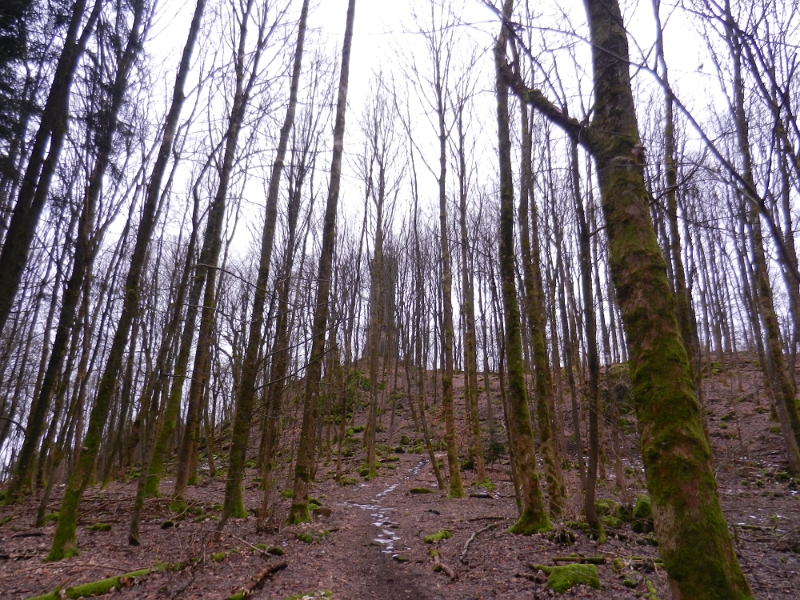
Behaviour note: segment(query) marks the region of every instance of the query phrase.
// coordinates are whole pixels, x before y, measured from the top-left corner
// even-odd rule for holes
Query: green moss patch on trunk
[[[96,581],[68,588],[65,590],[66,598],[73,599],[103,595],[115,590],[119,590],[123,587],[130,586],[135,579],[143,577],[154,571],[159,570],[159,567],[136,570],[135,571],[101,580]],[[60,587],[52,592],[29,599],[30,600],[60,600],[62,597]]]

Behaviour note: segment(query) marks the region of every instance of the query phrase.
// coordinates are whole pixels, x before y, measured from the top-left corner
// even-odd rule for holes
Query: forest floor
[[[145,576],[122,580],[114,594],[145,599],[209,598],[222,600],[262,579],[250,597],[268,599],[331,597],[337,599],[550,598],[545,575],[531,564],[554,565],[554,558],[585,555],[604,559],[597,567],[601,588],[575,587],[564,595],[591,598],[667,600],[670,596],[653,537],[634,532],[628,523],[606,528],[609,540],[601,545],[576,526],[573,545],[562,545],[548,535],[518,536],[506,531],[518,515],[508,462],[499,460],[488,472],[495,489],[489,492],[471,484],[474,471],[464,471],[466,499],[449,499],[439,491],[426,453],[414,453],[413,441],[400,452],[384,453],[378,477],[366,481],[357,475],[364,456],[358,451],[342,462],[349,486],[335,482],[336,458],[320,465],[311,493],[323,507],[309,524],[277,527],[271,533],[256,533],[255,517],[229,521],[219,543],[212,539],[224,491],[224,477],[207,478],[189,490],[186,509],[173,513],[166,498],[148,501],[142,523],[142,546],[128,546],[127,533],[136,482],[118,483],[88,490],[81,506],[78,531],[79,556],[56,563],[45,562],[55,526],[53,521],[40,530],[34,527],[38,497],[0,511],[0,599],[22,599],[150,567],[161,567]],[[785,474],[781,438],[772,422],[759,371],[745,358],[730,359],[711,368],[703,387],[708,429],[713,444],[717,477],[724,510],[743,570],[757,597],[771,600],[800,598],[800,502],[794,480]],[[597,497],[629,506],[644,490],[635,432],[622,437],[628,476],[625,489],[617,491],[610,457],[606,478],[599,483]],[[579,520],[577,471],[566,473],[571,496],[557,530],[566,530],[565,522]],[[254,469],[248,469],[244,505],[253,510],[262,503]],[[403,435],[415,438],[410,411],[397,411],[394,447]],[[436,570],[429,551],[434,545],[454,577]],[[291,499],[276,495],[276,514],[285,519]],[[430,545],[422,537],[447,529],[452,536]],[[63,487],[53,494],[49,510],[57,512]],[[89,531],[88,526],[98,523],[110,524],[110,531]],[[279,473],[280,488],[287,488],[287,472]],[[263,549],[280,547],[284,555],[274,556]],[[413,488],[430,488],[431,493],[412,493]],[[387,444],[387,433],[380,433],[379,443]],[[166,479],[161,488],[169,490],[172,482]]]

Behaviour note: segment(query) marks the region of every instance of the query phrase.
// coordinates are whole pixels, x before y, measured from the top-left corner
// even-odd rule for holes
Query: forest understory
[[[552,533],[523,536],[507,532],[518,516],[508,454],[496,451],[487,463],[491,486],[476,487],[474,470],[462,470],[467,498],[450,500],[437,486],[428,456],[415,429],[406,394],[402,387],[396,397],[393,438],[389,449],[390,412],[384,409],[377,435],[380,461],[378,476],[368,480],[359,475],[365,459],[360,440],[367,413],[358,403],[337,480],[336,444],[322,447],[311,495],[316,499],[313,522],[294,526],[283,525],[291,503],[291,456],[280,455],[273,500],[273,528],[257,533],[255,517],[229,520],[219,541],[213,540],[225,487],[223,468],[208,478],[208,460],[203,453],[200,483],[189,488],[184,505],[171,504],[168,496],[146,502],[141,529],[141,547],[128,546],[127,535],[136,488],[135,478],[88,490],[78,516],[78,556],[55,563],[45,562],[58,516],[53,512],[44,528],[34,528],[39,499],[37,494],[16,505],[0,507],[0,597],[23,600],[56,591],[50,598],[87,596],[98,589],[80,585],[139,571],[111,582],[111,593],[134,598],[336,598],[340,599],[539,598],[554,596],[553,581],[540,567],[595,562],[600,589],[583,584],[570,588],[564,595],[591,598],[671,598],[666,577],[658,557],[657,542],[646,519],[630,518],[637,500],[646,493],[633,415],[623,415],[616,423],[603,419],[603,445],[606,454],[597,488],[597,505],[608,535],[605,544],[589,538],[582,519],[576,446],[570,428],[566,429],[568,499],[564,516],[554,521]],[[704,413],[714,452],[714,464],[723,510],[744,572],[757,598],[791,600],[800,596],[800,506],[796,480],[788,475],[779,428],[773,422],[760,368],[750,355],[739,355],[706,364],[703,385]],[[256,469],[246,469],[244,504],[254,515],[263,500]],[[620,436],[620,451],[626,486],[617,488],[610,437],[615,426]],[[454,380],[459,439],[466,439],[462,375]],[[298,412],[292,408],[280,447],[293,448],[299,431]],[[428,398],[434,440],[442,439],[441,407]],[[223,466],[230,442],[225,424],[218,432],[216,463]],[[502,413],[497,374],[489,378],[494,411]],[[64,486],[53,492],[48,511],[58,511]],[[488,442],[486,404],[480,403],[484,440]],[[495,450],[503,446],[505,431],[497,431]],[[443,445],[436,458],[447,463]],[[171,488],[171,479],[163,480],[162,492]],[[562,421],[572,423],[568,410]]]

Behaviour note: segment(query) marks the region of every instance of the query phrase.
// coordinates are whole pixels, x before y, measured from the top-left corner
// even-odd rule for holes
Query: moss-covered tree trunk
[[[667,92],[665,96],[664,135],[664,159],[667,207],[670,243],[669,248],[673,279],[673,288],[675,296],[676,317],[681,335],[691,366],[696,392],[700,401],[702,369],[696,321],[692,305],[690,291],[687,285],[681,248],[681,241],[678,223],[678,172],[676,163],[674,105],[671,95]],[[670,85],[663,44],[663,30],[660,17],[660,0],[653,0],[656,23],[656,52],[661,72],[662,85],[668,90]]]
[[[131,327],[139,307],[139,292],[142,273],[156,220],[156,212],[161,190],[161,182],[167,166],[173,144],[184,97],[184,85],[189,69],[192,50],[197,37],[202,11],[195,15],[183,53],[176,80],[169,112],[167,116],[158,153],[148,185],[130,265],[125,284],[125,294],[122,312],[114,335],[106,364],[100,382],[80,456],[67,485],[59,512],[60,516],[48,560],[59,560],[77,553],[76,532],[78,506],[91,476],[118,376]]]
[[[0,254],[0,334],[2,332],[12,308],[27,262],[30,249],[41,214],[49,194],[51,182],[56,170],[67,131],[70,99],[73,81],[77,67],[91,37],[104,5],[101,0],[96,0],[91,11],[87,16],[87,0],[78,0],[73,3],[62,49],[56,67],[46,103],[42,111],[38,129],[30,149],[28,161]]]
[[[584,490],[584,515],[593,535],[600,540],[606,539],[603,527],[598,518],[595,506],[595,499],[598,463],[600,451],[599,426],[599,362],[596,329],[596,320],[593,302],[591,249],[589,229],[585,214],[580,186],[577,143],[571,139],[571,152],[570,161],[572,185],[578,225],[580,274],[583,302],[583,315],[586,340],[586,362],[589,376],[585,391],[589,422],[589,459]]]
[[[651,497],[657,538],[674,598],[699,600],[748,599],[753,597],[739,565],[720,506],[708,442],[704,435],[699,404],[694,393],[691,370],[675,317],[674,302],[648,208],[648,195],[643,176],[642,153],[629,74],[627,34],[617,0],[585,0],[591,35],[595,100],[593,120],[588,128],[566,116],[537,90],[527,89],[517,78],[509,77],[519,95],[568,132],[592,153],[596,162],[609,243],[610,266],[628,344],[633,396],[636,408],[647,487]]]
[[[340,186],[351,50],[355,11],[355,0],[349,0],[347,11],[334,130],[330,181],[323,225],[322,243],[317,276],[317,290],[312,329],[312,346],[306,370],[306,381],[303,402],[303,416],[297,457],[294,475],[294,498],[288,519],[289,524],[309,521],[308,492],[315,460],[315,433],[318,408],[318,401],[329,309],[330,286],[336,234],[336,219]]]
[[[34,454],[44,427],[44,422],[66,353],[85,276],[88,269],[88,262],[94,258],[90,241],[96,208],[101,194],[104,176],[110,160],[118,122],[118,116],[124,101],[130,72],[139,51],[140,28],[144,15],[144,5],[141,1],[136,7],[131,33],[119,63],[111,91],[111,104],[108,110],[102,113],[102,119],[100,137],[97,141],[98,153],[94,167],[90,176],[78,224],[77,239],[72,271],[62,299],[56,335],[39,392],[31,409],[26,429],[26,434],[18,459],[8,498],[12,499],[17,493],[30,486]]]
[[[773,292],[769,279],[768,268],[758,203],[741,196],[742,214],[746,214],[750,230],[753,268],[753,284],[755,301],[764,329],[764,342],[767,371],[772,384],[781,425],[786,456],[791,470],[796,474],[800,468],[800,423],[793,380],[787,369],[779,325],[774,306]],[[741,70],[741,45],[731,22],[730,9],[728,5],[728,22],[726,26],[726,35],[731,54],[734,74],[733,87],[733,107],[739,153],[742,161],[742,177],[750,189],[754,189],[753,162],[750,147],[749,125],[745,105],[745,90]]]
[[[254,0],[248,0],[240,20],[235,58],[235,89],[224,138],[224,154],[219,170],[218,187],[209,212],[206,234],[206,242],[209,248],[208,262],[198,265],[198,269],[207,272],[193,372],[190,386],[185,429],[179,453],[173,496],[181,499],[196,469],[201,414],[205,389],[208,384],[211,364],[211,352],[216,314],[218,264],[222,246],[222,235],[228,190],[237,152],[239,135],[246,114],[252,91],[259,74],[259,62],[264,49],[264,35],[265,21],[261,19],[257,33],[258,40],[253,51],[248,49],[248,29],[253,11]],[[234,367],[235,384],[240,370]],[[241,514],[243,507],[239,506],[236,514]],[[245,72],[246,66],[250,69],[249,75]]]
[[[472,453],[475,464],[477,483],[487,482],[477,396],[477,358],[475,304],[473,280],[473,270],[471,266],[471,251],[467,225],[467,204],[468,188],[466,136],[464,120],[465,99],[460,99],[458,106],[456,127],[457,131],[458,170],[459,190],[459,220],[461,255],[462,310],[464,321],[464,392],[472,438],[471,443]]]
[[[434,67],[435,77],[434,81],[435,107],[437,118],[439,145],[439,169],[437,177],[438,188],[439,228],[442,314],[441,337],[442,372],[441,376],[442,390],[442,403],[445,432],[444,437],[447,449],[449,480],[449,497],[460,498],[464,496],[456,438],[453,387],[454,360],[453,356],[454,334],[452,296],[452,273],[447,218],[447,198],[446,193],[448,129],[445,120],[446,105],[443,72],[446,66],[436,62]],[[437,53],[436,58],[441,58]]]
[[[380,170],[376,206],[376,218],[373,257],[370,268],[371,272],[369,318],[369,345],[370,401],[368,411],[367,425],[364,434],[364,439],[367,456],[368,477],[373,477],[377,474],[376,467],[376,442],[379,381],[379,359],[383,312],[384,312],[382,283],[383,267],[383,232],[384,176],[383,167],[379,166]]]
[[[515,533],[528,534],[549,530],[551,526],[544,504],[537,471],[533,432],[529,412],[523,362],[519,306],[515,282],[514,221],[514,193],[512,172],[510,131],[508,101],[509,93],[508,85],[501,74],[501,68],[505,63],[506,44],[510,32],[506,24],[510,20],[513,9],[513,0],[505,0],[503,8],[504,22],[494,48],[496,72],[499,164],[500,184],[500,236],[499,252],[501,291],[504,310],[506,356],[508,376],[508,407],[507,424],[518,476],[522,489],[522,512],[520,518],[510,530]]]
[[[518,216],[527,320],[533,353],[535,401],[541,453],[544,462],[550,512],[551,517],[556,518],[562,514],[565,493],[562,473],[552,439],[552,411],[554,404],[552,379],[545,338],[545,312],[538,237],[532,243],[528,219],[537,219],[535,204],[533,200],[532,155],[532,135],[527,106],[523,103],[521,107],[522,138],[520,192]]]
[[[721,510],[710,459],[712,455],[703,431],[699,404],[693,392],[692,374],[678,328],[664,263],[648,213],[648,197],[637,155],[639,139],[629,73],[627,37],[617,0],[585,0],[591,33],[595,89],[595,115],[590,127],[609,239],[610,264],[628,343],[634,401],[636,406],[648,490],[651,496],[656,530],[674,598],[711,599],[752,598],[752,594],[738,563]]]
[[[223,528],[228,517],[232,515],[241,518],[248,515],[243,505],[241,488],[251,419],[263,337],[264,313],[277,218],[277,206],[280,184],[289,137],[295,116],[309,1],[304,0],[300,16],[287,111],[280,132],[279,141],[271,173],[266,206],[266,216],[263,228],[259,268],[254,293],[252,314],[248,335],[248,340],[242,366],[240,382],[237,389],[230,458],[223,509],[218,530]]]
[[[177,422],[184,381],[195,328],[199,300],[205,276],[195,280],[189,297],[184,326],[181,333],[181,320],[184,315],[183,306],[186,301],[198,238],[200,211],[200,199],[195,186],[191,230],[180,280],[176,290],[169,323],[164,334],[165,338],[177,339],[178,351],[174,363],[171,386],[166,381],[158,383],[151,402],[148,430],[152,430],[145,437],[141,474],[139,478],[129,530],[129,545],[140,545],[140,522],[145,499],[159,495],[159,482],[165,456],[171,443]],[[166,356],[172,352],[163,342],[161,350],[165,356],[158,361],[160,365],[165,366],[171,361]],[[160,408],[156,394],[167,394]],[[157,415],[160,409],[162,413],[160,420]]]

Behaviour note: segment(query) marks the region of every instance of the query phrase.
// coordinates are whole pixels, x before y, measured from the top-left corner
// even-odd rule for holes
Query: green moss
[[[119,590],[126,585],[129,585],[131,580],[142,577],[150,573],[153,569],[143,569],[140,570],[109,578],[73,587],[67,588],[65,592],[67,598],[72,599],[103,595],[108,593],[113,589]]]
[[[283,548],[276,546],[271,546],[266,549],[267,552],[272,555],[277,556],[283,556],[285,552],[284,552]]]
[[[62,597],[60,593],[60,587],[58,590],[44,594],[39,596],[28,598],[28,600],[61,600]]]
[[[486,491],[490,492],[494,492],[497,489],[495,485],[487,478],[482,481],[477,483],[478,486],[483,487]]]
[[[171,528],[175,526],[175,522],[172,520],[164,520],[161,525],[161,529],[166,529]]]
[[[629,588],[635,588],[638,586],[638,582],[633,574],[628,574],[622,582],[622,585]]]
[[[224,561],[227,557],[228,553],[226,551],[222,551],[216,553],[211,556],[212,560],[216,562],[220,562]]]
[[[311,509],[320,507],[322,505],[319,499],[311,497],[308,502],[310,510]]]
[[[602,525],[609,527],[613,529],[617,529],[621,527],[623,523],[620,519],[612,515],[601,518]]]
[[[329,590],[319,590],[305,593],[298,594],[287,598],[286,600],[308,600],[320,598],[332,598],[332,592]]]
[[[429,488],[425,487],[419,487],[415,488],[411,488],[409,491],[410,494],[425,494],[434,493],[432,492],[434,491]]]
[[[595,508],[598,516],[601,517],[605,516],[614,515],[616,511],[617,504],[614,500],[610,499],[599,499],[595,501]]]
[[[656,587],[648,578],[645,582],[646,591],[643,597],[646,600],[659,600]]]
[[[288,499],[293,499],[294,497],[294,493],[293,489],[289,488],[285,489],[280,492],[281,497]]]
[[[244,600],[247,596],[246,592],[242,591],[237,593],[236,593],[228,597],[228,600]]]
[[[562,593],[577,585],[587,585],[595,589],[600,589],[600,584],[597,572],[596,566],[592,564],[569,564],[571,565],[557,566],[552,568],[548,578],[547,585],[548,588],[558,593]]]
[[[314,542],[314,538],[312,534],[308,533],[300,533],[296,535],[296,539],[305,543],[310,544]]]
[[[552,530],[552,526],[548,517],[545,512],[538,514],[530,508],[525,510],[517,521],[508,531],[515,534],[522,535],[529,535],[546,532]]]
[[[621,573],[624,568],[624,562],[622,558],[617,557],[612,560],[611,567],[613,571],[617,574]]]
[[[436,533],[424,537],[424,543],[434,543],[442,540],[451,538],[452,534],[450,530],[444,529]]]
[[[650,497],[646,495],[639,495],[632,513],[633,521],[633,530],[639,533],[648,533],[653,531],[653,520],[652,505]]]
[[[311,521],[311,514],[307,503],[293,503],[290,509],[289,515],[287,519],[287,524],[294,525]]]
[[[187,508],[187,504],[182,500],[175,500],[169,503],[169,507],[170,511],[174,513],[180,513],[185,512]]]
[[[14,519],[14,515],[10,516],[0,519],[0,526],[2,526],[8,523],[12,520]]]
[[[338,479],[338,484],[342,486],[347,486],[354,485],[359,482],[358,481],[357,479],[350,477],[343,476]]]
[[[63,498],[57,527],[54,535],[52,547],[47,559],[49,561],[57,561],[79,555],[76,538],[77,516],[77,508],[83,491],[68,485]]]
[[[112,527],[111,524],[105,523],[96,523],[87,527],[87,531],[98,532],[106,532],[111,531]]]

